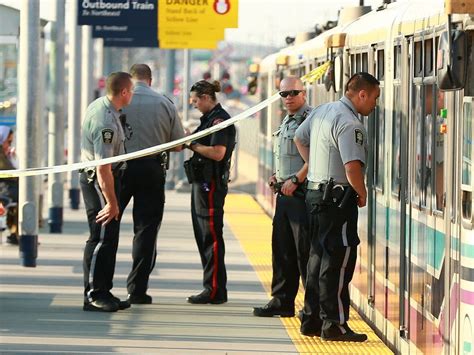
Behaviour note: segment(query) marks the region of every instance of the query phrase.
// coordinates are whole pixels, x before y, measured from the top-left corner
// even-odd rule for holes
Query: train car
[[[381,94],[375,111],[368,117],[362,118],[369,134],[369,146],[366,180],[368,191],[368,206],[360,210],[359,225],[360,245],[357,265],[351,288],[351,298],[355,307],[394,350],[404,354],[427,353],[474,354],[474,224],[473,201],[474,181],[472,160],[474,155],[473,99],[474,95],[474,2],[450,0],[415,0],[388,4],[365,14],[365,9],[359,9],[362,16],[349,18],[334,28],[307,42],[287,48],[264,59],[260,67],[259,90],[262,99],[277,92],[278,80],[287,74],[301,75],[330,60],[330,69],[323,78],[307,86],[309,102],[313,106],[340,98],[348,78],[357,71],[368,71],[381,81]],[[280,123],[284,114],[278,102],[261,112],[259,144],[259,182],[257,188],[257,198],[268,211],[272,211],[272,197],[264,185],[272,171],[271,134]]]

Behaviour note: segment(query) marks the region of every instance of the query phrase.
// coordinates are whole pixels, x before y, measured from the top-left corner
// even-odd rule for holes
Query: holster
[[[183,166],[189,183],[195,183],[193,182],[202,183],[211,183],[213,176],[213,164],[212,160],[202,157],[195,155],[188,160],[184,162]]]

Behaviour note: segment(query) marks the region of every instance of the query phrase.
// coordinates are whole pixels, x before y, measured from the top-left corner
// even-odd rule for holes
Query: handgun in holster
[[[327,202],[325,203],[331,202],[332,198],[332,191],[334,186],[334,182],[333,178],[330,178],[328,182],[323,186],[323,202]]]
[[[166,151],[162,151],[164,152],[161,152],[159,156],[160,156],[161,164],[164,169],[167,170],[169,169],[169,160],[170,162],[169,155],[170,153]]]
[[[82,171],[85,172],[85,173],[87,177],[87,182],[89,183],[93,183],[95,180],[97,175],[96,173],[96,169],[95,167],[93,168],[87,168]]]

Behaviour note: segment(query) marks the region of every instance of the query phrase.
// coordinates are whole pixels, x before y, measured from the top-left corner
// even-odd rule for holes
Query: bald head
[[[296,89],[297,90],[304,90],[304,86],[303,83],[298,77],[294,76],[288,76],[283,79],[280,84],[280,91],[292,90]]]
[[[306,101],[306,93],[304,89],[304,86],[301,80],[295,76],[288,76],[283,79],[280,83],[280,91],[279,93],[286,108],[288,112],[288,114],[292,115],[298,112],[300,108],[304,106]]]

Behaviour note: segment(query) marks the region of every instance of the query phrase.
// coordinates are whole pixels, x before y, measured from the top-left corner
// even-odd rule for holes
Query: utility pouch
[[[184,169],[187,179],[190,184],[194,182],[195,180],[195,178],[193,170],[191,166],[191,159],[184,161],[183,165]]]

